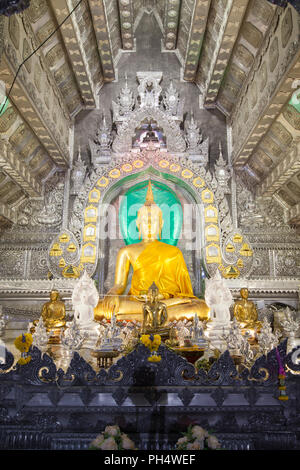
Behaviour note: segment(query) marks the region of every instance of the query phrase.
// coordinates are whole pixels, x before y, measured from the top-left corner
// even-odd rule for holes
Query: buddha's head
[[[161,210],[154,201],[151,184],[151,182],[149,181],[145,204],[139,209],[136,223],[138,228],[139,233],[139,237],[146,241],[154,240],[161,237],[161,232],[163,225],[163,219]]]
[[[159,290],[155,283],[153,282],[151,286],[149,287],[147,295],[148,300],[152,303],[156,303],[155,302],[157,299],[158,298]]]
[[[51,301],[55,301],[58,300],[59,296],[59,292],[55,290],[52,290],[50,293],[50,299]]]
[[[249,292],[248,294],[248,290],[247,288],[243,288],[241,289],[240,290],[240,294],[242,298],[243,299],[247,300],[248,298]]]

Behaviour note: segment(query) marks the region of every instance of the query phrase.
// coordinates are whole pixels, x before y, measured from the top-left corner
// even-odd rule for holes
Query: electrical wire
[[[71,11],[65,18],[47,38],[27,57],[23,60],[23,61],[19,66],[15,75],[11,86],[4,102],[1,107],[0,112],[0,116],[8,101],[13,87],[15,83],[21,68],[27,60],[29,60],[40,48],[44,46],[44,45],[61,27],[69,18],[82,2],[84,0],[79,0],[79,1],[76,5]]]

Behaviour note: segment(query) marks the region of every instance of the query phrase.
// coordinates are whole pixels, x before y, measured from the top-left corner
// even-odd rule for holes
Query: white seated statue
[[[230,320],[230,307],[233,302],[233,298],[229,288],[225,284],[224,279],[222,279],[219,270],[217,270],[214,276],[210,279],[206,279],[205,300],[210,309],[210,317],[212,321],[225,323],[229,324]]]
[[[72,296],[72,302],[74,310],[74,318],[81,332],[86,334],[85,335],[84,347],[92,348],[96,345],[99,335],[99,324],[94,321],[94,309],[99,301],[99,295],[93,280],[90,277],[85,271],[81,278],[79,278],[75,284]]]
[[[221,276],[219,270],[217,269],[215,274],[211,279],[206,279],[205,300],[210,309],[210,317],[211,321],[207,324],[208,334],[212,347],[221,350],[226,349],[226,344],[224,340],[224,334],[229,332],[231,323],[230,322],[231,317],[230,312],[230,307],[233,302],[233,298],[229,288],[226,286],[225,281]]]
[[[99,299],[99,295],[93,280],[89,276],[85,271],[83,275],[76,283],[73,291],[72,298],[72,302],[74,310],[74,317],[77,323],[81,326],[90,325],[88,324],[94,323],[94,309],[98,303]]]

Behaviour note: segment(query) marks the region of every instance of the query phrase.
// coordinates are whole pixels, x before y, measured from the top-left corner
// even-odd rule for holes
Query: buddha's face
[[[51,291],[50,296],[51,301],[56,301],[58,299],[59,293],[56,291]]]
[[[248,297],[248,289],[244,288],[243,287],[240,291],[240,294],[243,299],[247,299]]]
[[[156,300],[158,296],[158,291],[153,289],[148,291],[148,298],[151,303],[155,303]]]
[[[151,205],[149,206],[144,206],[138,211],[137,225],[139,232],[140,238],[146,241],[149,240],[154,240],[161,237],[161,231],[163,224],[161,213],[157,205]]]

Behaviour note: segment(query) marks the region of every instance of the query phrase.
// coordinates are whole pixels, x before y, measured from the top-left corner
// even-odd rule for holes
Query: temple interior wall
[[[214,166],[219,154],[219,142],[225,159],[230,161],[232,144],[230,140],[229,123],[219,109],[205,109],[199,105],[199,89],[195,83],[188,83],[182,79],[182,67],[176,51],[165,51],[162,47],[162,33],[153,15],[144,14],[135,32],[136,40],[136,49],[131,52],[122,51],[115,63],[116,77],[113,81],[99,88],[97,109],[81,111],[74,120],[73,142],[69,142],[68,122],[64,117],[64,109],[58,104],[57,93],[53,99],[52,121],[63,128],[59,141],[64,149],[69,145],[71,154],[70,161],[76,161],[79,149],[87,169],[87,178],[92,172],[91,152],[88,141],[94,138],[104,114],[110,126],[113,124],[112,101],[117,99],[127,75],[128,85],[136,97],[138,84],[136,74],[140,71],[162,71],[162,80],[161,85],[164,91],[172,80],[179,93],[183,108],[183,126],[191,116],[192,111],[204,138],[209,138],[209,168],[213,174]],[[6,226],[0,235],[0,280],[3,286],[1,297],[5,305],[30,305],[30,293],[25,294],[26,300],[13,289],[13,293],[7,294],[6,286],[9,280],[39,281],[47,279],[49,272],[47,261],[48,252],[51,241],[60,231],[64,223],[70,224],[77,196],[66,189],[66,182],[70,176],[69,170],[61,168],[59,172],[48,177],[41,194],[30,200],[21,201],[18,207],[18,219],[16,224]],[[296,307],[297,295],[295,288],[292,293],[285,287],[299,279],[300,267],[300,248],[299,235],[285,223],[285,208],[273,202],[270,208],[270,216],[274,222],[272,227],[264,217],[269,211],[269,206],[248,207],[242,196],[249,190],[244,188],[238,190],[236,184],[231,184],[231,194],[226,196],[229,204],[232,219],[248,238],[254,249],[254,259],[253,268],[246,279],[240,279],[241,286],[251,280],[263,283],[282,278],[283,286],[282,291],[277,294],[256,291],[252,291],[252,298],[261,299],[266,296],[266,301],[280,299],[289,302]],[[101,293],[106,291],[113,282],[115,257],[123,242],[122,238],[106,241],[110,245],[104,247],[95,276]],[[201,295],[201,284],[202,272],[198,254],[188,249],[184,240],[180,240],[178,246],[183,251],[195,292]],[[34,97],[37,92],[36,84],[41,83],[40,97],[43,107],[47,100],[44,76],[49,75],[49,71],[41,58],[40,67],[34,63],[29,77],[34,84]],[[5,44],[7,54],[11,54],[15,47],[11,39],[21,44],[30,32],[27,25],[18,28],[19,37],[8,39]],[[234,142],[235,147],[239,137],[239,127],[244,123],[245,111],[241,107],[240,116],[233,126]],[[187,192],[180,191],[174,186],[182,203],[189,202],[189,196]],[[1,134],[9,129],[8,137],[12,136],[18,120],[11,126],[9,121]],[[202,226],[195,213],[192,222],[194,229]],[[296,29],[294,16],[294,29],[289,41],[293,41]],[[39,293],[39,301],[47,297],[47,293]],[[63,291],[66,300],[70,299],[70,292]],[[281,50],[278,61],[279,67],[283,56]],[[37,300],[32,298],[32,306],[37,305]],[[276,38],[280,33],[278,27],[275,32]],[[234,296],[239,295],[234,290]]]

